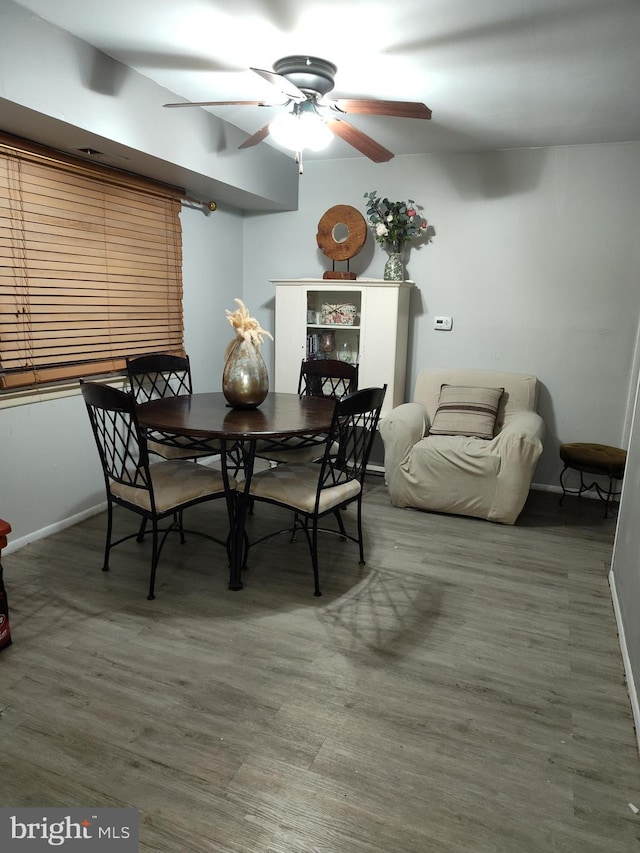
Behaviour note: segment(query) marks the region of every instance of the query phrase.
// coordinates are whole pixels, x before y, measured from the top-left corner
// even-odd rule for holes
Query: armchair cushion
[[[499,402],[505,388],[489,388],[474,386],[458,386],[443,384],[441,388],[438,405],[433,421],[429,429],[430,435],[471,436],[483,439],[493,439]]]

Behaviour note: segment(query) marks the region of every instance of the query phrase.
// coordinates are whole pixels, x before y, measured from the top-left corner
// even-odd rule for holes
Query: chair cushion
[[[250,490],[251,495],[287,505],[306,513],[314,512],[320,466],[312,463],[302,464],[294,463],[283,465],[255,474],[252,480]],[[321,494],[319,512],[323,513],[358,495],[361,489],[359,481],[351,479],[345,483],[324,489]]]
[[[220,473],[206,466],[188,462],[167,461],[150,464],[150,472],[152,478],[157,512],[164,513],[176,507],[205,496],[224,492],[224,483]],[[131,486],[117,482],[112,482],[110,486],[113,496],[151,512],[150,494],[148,490]],[[235,480],[230,477],[230,488],[235,488]]]
[[[444,384],[441,388],[438,407],[429,430],[430,435],[454,435],[489,439],[493,439],[498,407],[504,388],[492,388],[469,386],[457,386]]]
[[[589,473],[598,474],[605,474],[617,479],[623,479],[627,453],[624,449],[612,446],[594,443],[581,443],[568,443],[560,445],[559,454],[566,466]]]

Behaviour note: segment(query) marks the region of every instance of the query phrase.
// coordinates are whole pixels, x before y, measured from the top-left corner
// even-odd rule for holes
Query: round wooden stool
[[[605,501],[605,519],[608,515],[608,511],[611,500],[619,496],[620,490],[614,490],[614,481],[619,481],[623,479],[627,455],[626,451],[616,447],[594,443],[568,443],[560,445],[559,451],[560,457],[564,464],[564,468],[560,475],[560,482],[563,494],[559,505],[567,494],[581,495],[585,491],[595,489],[600,499]],[[565,486],[564,475],[570,469],[580,472],[580,487],[576,489],[571,489]],[[593,475],[605,476],[609,478],[609,487],[605,491],[596,481],[586,485],[584,478],[585,473]]]

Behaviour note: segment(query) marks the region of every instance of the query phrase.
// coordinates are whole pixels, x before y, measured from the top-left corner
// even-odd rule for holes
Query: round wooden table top
[[[329,429],[336,401],[332,398],[305,396],[294,394],[270,392],[257,409],[232,409],[221,391],[168,397],[137,405],[138,420],[141,426],[180,435],[208,438],[227,438],[241,440],[251,440],[324,433]]]

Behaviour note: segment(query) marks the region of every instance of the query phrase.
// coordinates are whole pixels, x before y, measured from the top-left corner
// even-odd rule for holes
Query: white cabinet
[[[275,391],[297,393],[300,362],[307,357],[342,358],[359,364],[359,388],[388,384],[383,414],[405,401],[405,384],[410,297],[413,281],[395,282],[373,279],[358,279],[354,281],[313,279],[273,280],[276,292],[275,315]],[[331,306],[342,306],[331,312]]]

